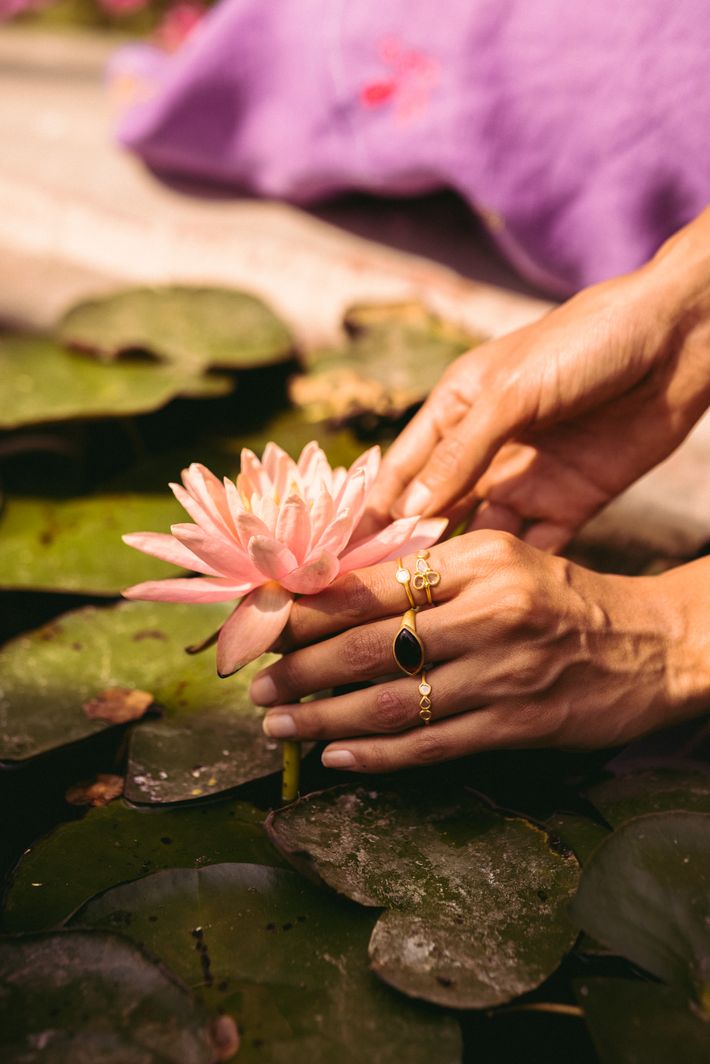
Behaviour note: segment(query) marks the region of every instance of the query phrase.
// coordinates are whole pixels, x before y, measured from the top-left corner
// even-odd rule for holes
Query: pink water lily
[[[217,645],[217,666],[220,676],[229,675],[270,648],[287,623],[295,594],[315,595],[342,574],[430,546],[439,538],[446,526],[445,519],[412,517],[396,520],[367,538],[358,537],[357,530],[380,465],[380,447],[373,447],[358,458],[349,469],[332,468],[316,441],[305,446],[297,462],[273,442],[267,444],[261,462],[251,450],[242,450],[240,476],[222,482],[204,466],[195,463],[182,472],[183,485],[171,484],[173,493],[195,523],[173,524],[170,535],[141,531],[123,536],[124,542],[148,554],[203,575],[196,577],[148,581],[122,592],[129,599],[203,603],[242,599],[220,630]]]

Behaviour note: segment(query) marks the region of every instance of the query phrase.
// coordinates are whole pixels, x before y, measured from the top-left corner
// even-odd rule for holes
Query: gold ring
[[[402,559],[400,557],[397,561],[397,569],[395,575],[396,580],[401,584],[407,596],[411,608],[416,609],[416,603],[413,597],[410,585],[411,575],[410,570],[404,567]]]
[[[431,589],[435,587],[440,583],[441,577],[440,573],[432,569],[429,564],[429,550],[420,550],[417,554],[415,566],[416,571],[412,580],[413,585],[417,591],[424,591],[426,595],[428,605],[434,605]]]
[[[406,675],[415,676],[422,671],[425,661],[424,648],[416,629],[416,620],[417,606],[404,612],[400,626],[393,640],[393,653],[396,664]]]
[[[419,717],[423,724],[429,724],[432,718],[432,704],[430,696],[432,692],[431,686],[427,679],[426,671],[422,671],[418,688],[420,696],[419,709]]]

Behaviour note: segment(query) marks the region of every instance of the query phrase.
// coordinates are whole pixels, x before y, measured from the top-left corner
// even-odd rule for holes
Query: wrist
[[[710,207],[695,220],[680,230],[664,243],[651,260],[636,273],[646,287],[659,311],[669,338],[676,336],[686,341],[693,340],[698,349],[698,355],[703,358],[710,378]]]
[[[654,593],[661,610],[667,635],[667,672],[670,701],[676,708],[681,719],[710,711],[710,558],[703,558],[649,579],[654,584]]]

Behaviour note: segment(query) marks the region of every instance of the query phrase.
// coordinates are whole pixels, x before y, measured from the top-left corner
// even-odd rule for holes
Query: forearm
[[[668,674],[670,702],[678,708],[678,719],[684,719],[710,711],[710,556],[679,567],[653,579],[660,594],[660,601],[668,627]]]

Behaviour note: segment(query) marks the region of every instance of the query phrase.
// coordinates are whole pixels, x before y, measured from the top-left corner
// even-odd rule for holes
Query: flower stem
[[[300,765],[301,760],[300,743],[296,741],[283,741],[283,753],[282,791],[281,795],[283,802],[289,802],[294,800],[298,797],[299,789]]]

